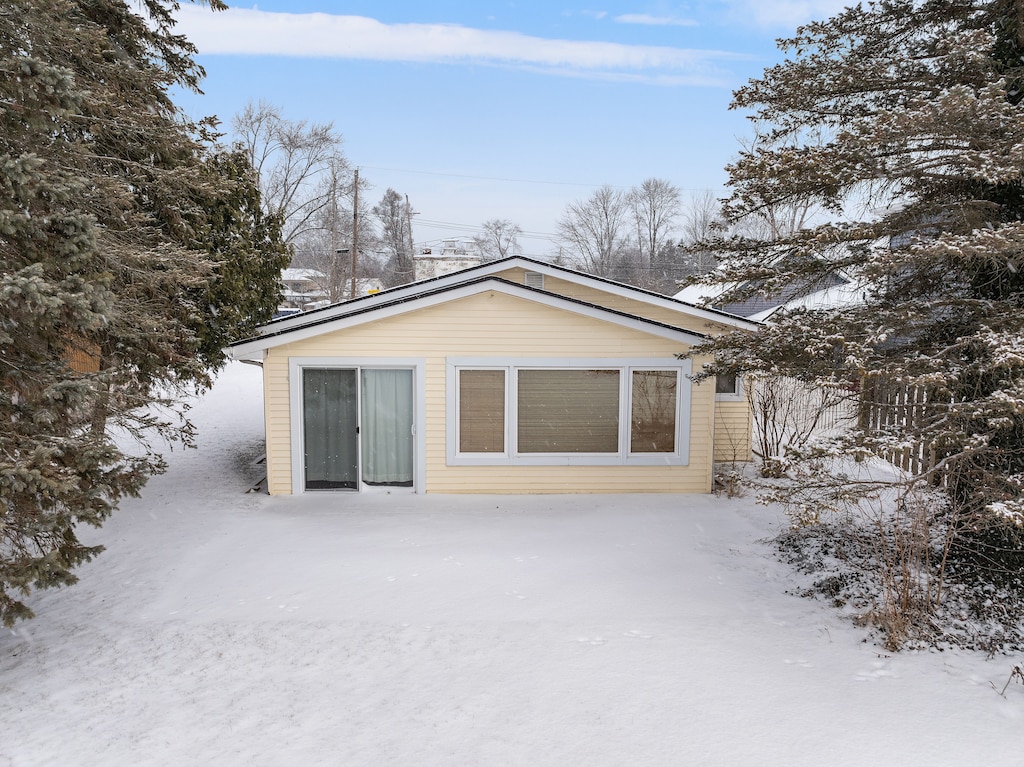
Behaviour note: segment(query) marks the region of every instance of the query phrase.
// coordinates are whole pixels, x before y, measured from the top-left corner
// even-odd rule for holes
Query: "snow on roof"
[[[320,280],[324,278],[324,274],[318,270],[306,268],[287,268],[282,270],[280,278],[284,281],[304,281],[302,280],[315,281]]]

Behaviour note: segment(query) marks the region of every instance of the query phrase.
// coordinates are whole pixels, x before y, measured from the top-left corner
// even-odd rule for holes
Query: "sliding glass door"
[[[350,369],[305,369],[302,374],[303,392],[302,402],[305,461],[305,490],[354,489],[358,487],[359,468],[358,463],[358,410],[357,371]]]
[[[304,490],[358,489],[362,486],[412,487],[414,483],[414,438],[413,371],[409,369],[343,368],[304,368],[302,372],[302,418],[304,449]]]
[[[408,369],[371,369],[361,370],[361,385],[362,479],[365,484],[373,486],[413,487],[413,372]]]

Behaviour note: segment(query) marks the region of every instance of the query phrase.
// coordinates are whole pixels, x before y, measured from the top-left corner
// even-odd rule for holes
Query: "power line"
[[[429,228],[446,229],[470,233],[474,234],[482,232],[482,227],[479,225],[464,224],[452,222],[436,221],[416,218],[415,223],[416,226],[423,226]],[[517,238],[524,239],[531,239],[555,241],[559,239],[557,235],[550,233],[526,231],[521,230],[517,234]]]
[[[378,166],[361,165],[361,167],[391,172],[407,173],[476,180],[495,181],[514,183],[588,187],[603,186],[600,184],[588,184],[580,182],[569,182],[529,179],[523,179],[472,175],[410,169],[393,168]]]
[[[591,183],[513,178],[475,175],[444,172],[365,165],[361,164],[360,167],[365,168],[390,172],[404,173],[476,180],[545,185],[596,188],[607,186],[617,189],[627,189],[632,187],[599,183]],[[686,187],[675,187],[681,191],[721,193],[725,191],[724,187],[713,188],[709,187],[694,188]]]

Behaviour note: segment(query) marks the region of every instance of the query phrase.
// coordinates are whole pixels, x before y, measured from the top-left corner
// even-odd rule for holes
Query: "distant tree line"
[[[232,122],[237,141],[260,177],[266,213],[282,219],[284,238],[293,251],[292,265],[311,268],[323,275],[323,288],[332,302],[348,297],[352,266],[351,248],[358,248],[357,278],[377,277],[388,287],[414,280],[412,218],[414,214],[408,197],[389,187],[374,205],[369,199],[370,183],[359,175],[343,152],[343,139],[331,123],[313,123],[285,118],[278,107],[262,102],[248,105]],[[683,280],[709,271],[716,264],[713,252],[698,248],[723,221],[720,204],[709,191],[685,201],[679,188],[664,179],[650,178],[626,191],[603,185],[586,199],[569,203],[557,223],[557,249],[548,257],[584,271],[664,293],[675,292]],[[485,262],[522,253],[523,228],[508,218],[494,218],[481,223],[478,233],[467,241],[467,247]]]
[[[713,251],[700,248],[699,244],[710,239],[713,231],[724,224],[720,205],[711,192],[702,192],[685,201],[679,188],[664,179],[649,178],[627,191],[603,185],[585,199],[571,202],[557,222],[558,260],[589,273],[663,293],[674,293],[687,278],[708,272],[717,263]]]

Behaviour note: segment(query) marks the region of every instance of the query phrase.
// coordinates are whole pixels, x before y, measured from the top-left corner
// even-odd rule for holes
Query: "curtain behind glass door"
[[[362,438],[363,480],[365,484],[411,487],[413,483],[413,371],[408,369],[363,369],[362,374]]]

